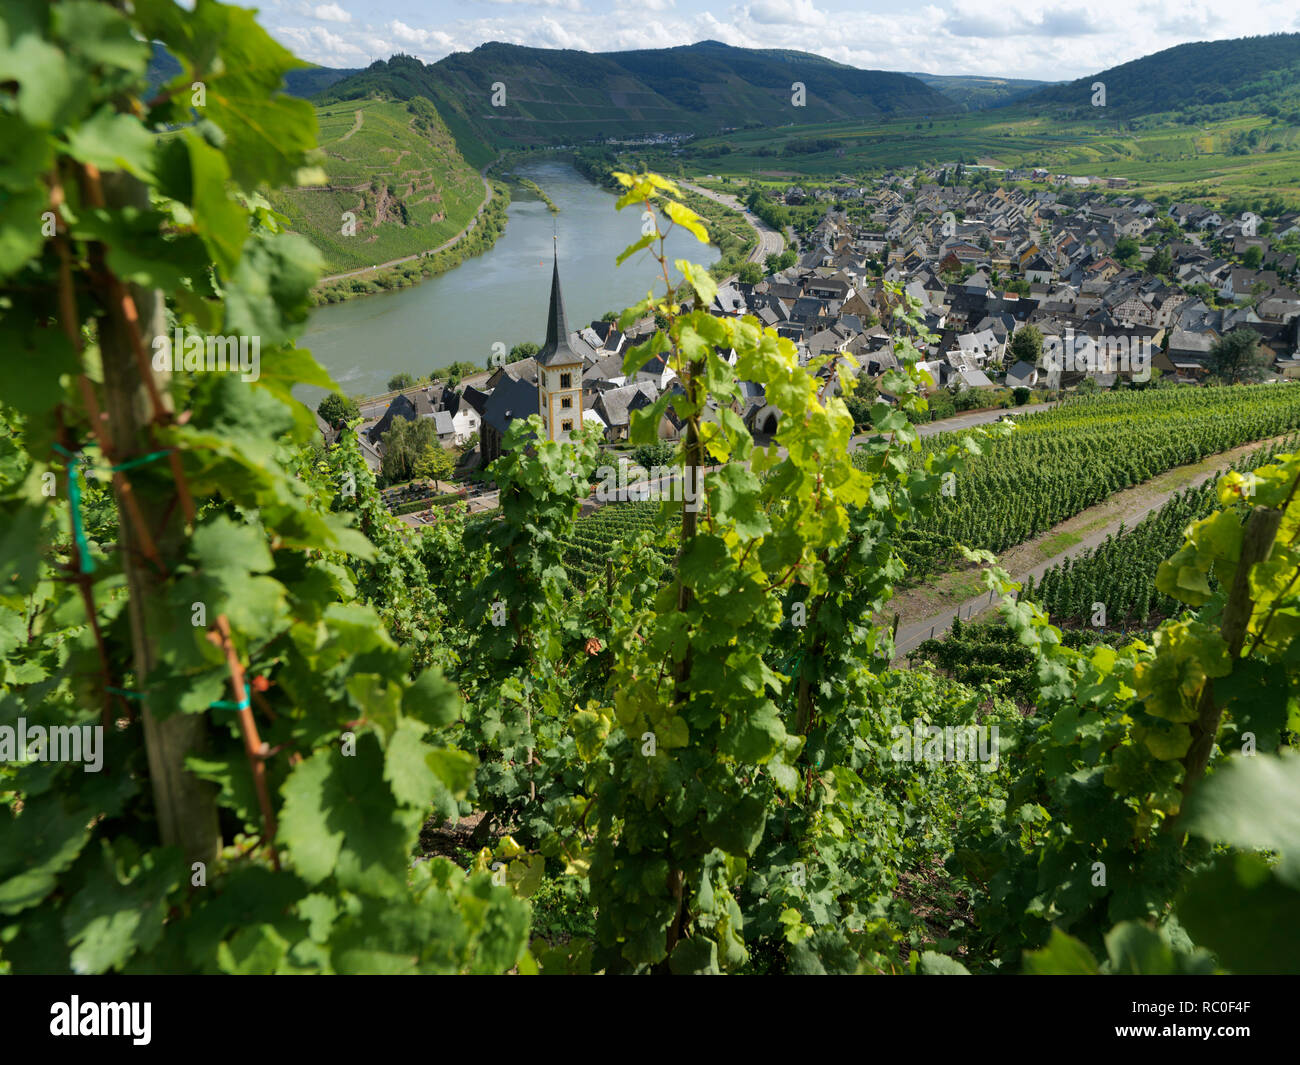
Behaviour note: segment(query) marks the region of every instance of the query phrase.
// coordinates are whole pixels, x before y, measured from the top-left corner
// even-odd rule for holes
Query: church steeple
[[[573,432],[582,427],[583,409],[582,378],[584,363],[582,356],[572,348],[560,286],[557,251],[554,257],[550,307],[545,346],[537,353],[539,410],[549,441],[567,441]]]
[[[562,297],[558,269],[558,251],[554,251],[552,285],[546,339],[543,347],[536,357],[539,366],[581,365],[583,361],[581,356],[570,347],[567,320]]]

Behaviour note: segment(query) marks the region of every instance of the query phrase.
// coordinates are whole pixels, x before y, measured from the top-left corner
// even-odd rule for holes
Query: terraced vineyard
[[[1170,469],[1254,441],[1300,429],[1300,383],[1223,388],[1188,388],[1110,393],[1070,399],[1051,410],[1023,416],[1011,437],[983,443],[983,454],[968,461],[966,472],[957,477],[951,494],[940,498],[932,517],[918,519],[910,540],[904,540],[901,551],[912,581],[944,567],[951,557],[941,546],[950,540],[999,552],[1043,532],[1117,492]],[[939,451],[960,440],[961,433],[943,433],[923,440],[921,455]]]
[[[1186,526],[1208,516],[1219,507],[1216,491],[1217,478],[1181,492],[1131,530],[1107,538],[1100,546],[1048,569],[1037,588],[1029,581],[1021,596],[1042,605],[1054,622],[1092,623],[1095,603],[1104,604],[1106,625],[1132,627],[1151,624],[1154,616],[1172,616],[1181,607],[1154,586],[1158,566],[1181,546]],[[1261,449],[1232,467],[1243,473],[1273,461],[1277,455],[1295,452],[1300,440],[1294,437],[1281,444]]]
[[[584,585],[595,575],[602,573],[611,548],[616,541],[634,536],[643,531],[666,528],[659,519],[661,504],[657,502],[630,502],[609,504],[577,522],[573,540],[566,551],[566,562],[571,578]],[[672,547],[662,546],[658,549],[666,564],[672,553]]]
[[[351,104],[329,104],[318,108],[319,135],[328,181],[327,186],[278,189],[269,194],[275,207],[289,217],[293,228],[309,238],[324,254],[328,273],[369,266],[434,248],[460,232],[475,214],[485,197],[480,174],[459,154],[456,143],[437,111],[423,99],[404,103],[370,100]],[[345,211],[355,215],[355,233],[345,233]]]

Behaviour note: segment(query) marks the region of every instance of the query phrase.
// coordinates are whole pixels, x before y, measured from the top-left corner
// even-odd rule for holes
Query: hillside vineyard
[[[1016,1051],[1133,1039],[1256,1040],[1289,1020],[1270,976],[1300,972],[1300,646],[1300,34],[1195,42],[1139,5],[1114,22],[1009,10],[996,26],[943,8],[847,14],[808,3],[789,26],[771,5],[712,10],[697,0],[647,12],[561,4],[498,21],[438,0],[240,7],[209,0],[9,0],[0,13],[0,694],[0,955],[14,1032],[182,1049],[199,1023],[236,1024],[249,1045],[338,1053],[338,1030],[289,998],[250,1011],[246,983],[174,979],[194,975],[975,975],[986,979],[926,987],[944,1017],[985,1027],[1017,975],[1140,975],[1070,995],[1024,980],[1004,1039]],[[348,1018],[392,1014],[388,985],[351,982]],[[917,1009],[908,984],[871,984],[890,1012]],[[707,16],[711,33],[756,47],[689,38]],[[1123,61],[1088,75],[1090,48]],[[792,48],[812,36],[837,59]]]

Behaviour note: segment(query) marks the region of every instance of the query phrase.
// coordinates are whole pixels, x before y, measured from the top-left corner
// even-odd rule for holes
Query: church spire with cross
[[[562,297],[558,267],[558,242],[553,255],[553,272],[546,340],[537,357],[538,364],[548,366],[567,365],[573,363],[582,364],[582,358],[570,345],[567,318]]]

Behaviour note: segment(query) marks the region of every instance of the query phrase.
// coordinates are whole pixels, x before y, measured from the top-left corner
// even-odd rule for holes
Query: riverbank
[[[536,183],[526,178],[516,177],[517,183],[529,191],[533,193],[546,204],[549,210],[553,213],[558,213],[559,209],[542,188]]]
[[[566,159],[537,159],[515,162],[515,172],[538,183],[561,210],[552,215],[542,201],[512,183],[507,225],[492,247],[427,281],[314,309],[302,340],[348,395],[383,393],[390,378],[403,371],[417,378],[459,362],[484,367],[499,344],[508,352],[517,344],[545,342],[553,258],[558,251],[569,321],[585,324],[637,302],[660,274],[647,249],[615,269],[616,256],[640,236],[639,210],[613,211],[614,196],[576,171]],[[675,226],[667,245],[670,259],[685,258],[707,267],[719,258],[718,248],[701,246],[690,234]]]
[[[369,270],[354,271],[324,279],[312,291],[312,306],[340,303],[358,297],[403,289],[452,270],[467,259],[489,250],[504,231],[511,192],[506,183],[485,178],[486,198],[475,217],[462,232],[436,249],[381,265]]]
[[[621,194],[622,188],[611,176],[613,168],[584,154],[503,152],[482,171],[486,194],[485,201],[466,229],[438,248],[368,268],[323,278],[312,291],[312,306],[322,306],[406,288],[450,271],[468,259],[489,250],[504,230],[511,196],[508,182],[513,182],[536,195],[553,214],[560,209],[537,182],[510,173],[513,162],[534,161],[539,157],[566,158],[578,173],[602,189]],[[721,258],[708,269],[718,281],[735,276],[742,263],[762,262],[766,236],[754,227],[744,213],[682,182],[682,202],[703,219],[713,247],[718,248]]]
[[[709,273],[718,281],[735,275],[741,265],[753,259],[760,246],[760,234],[752,227],[743,214],[721,202],[702,195],[677,179],[668,177],[676,182],[682,193],[681,202],[702,218],[710,237],[710,244],[719,250],[721,258],[710,267]],[[623,163],[577,151],[572,158],[574,168],[586,178],[601,187],[621,195],[625,189],[612,177],[613,170],[625,168]]]

